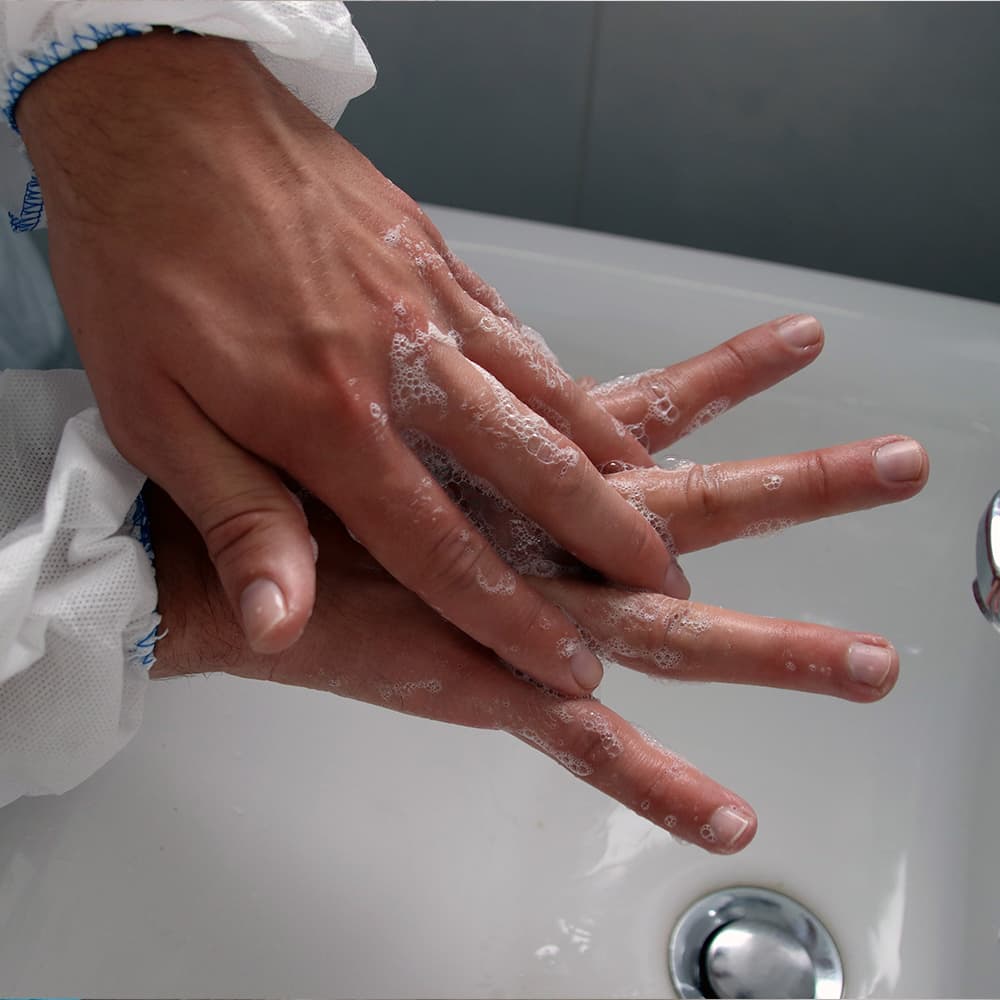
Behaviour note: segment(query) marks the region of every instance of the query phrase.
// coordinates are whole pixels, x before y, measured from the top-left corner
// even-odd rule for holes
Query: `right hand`
[[[196,525],[253,649],[267,653],[286,649],[303,630],[313,607],[315,577],[308,525],[282,478],[287,476],[320,498],[393,576],[476,640],[547,685],[570,694],[588,693],[601,679],[601,663],[581,644],[573,621],[506,565],[414,455],[414,443],[428,439],[448,451],[467,473],[480,477],[585,564],[619,583],[686,596],[690,589],[654,529],[603,479],[596,467],[610,461],[652,464],[641,445],[561,369],[531,330],[522,326],[487,285],[454,256],[423,212],[344,139],[320,122],[238,42],[156,32],[110,42],[55,67],[30,85],[15,110],[45,196],[54,280],[110,436],[127,460],[161,484]]]

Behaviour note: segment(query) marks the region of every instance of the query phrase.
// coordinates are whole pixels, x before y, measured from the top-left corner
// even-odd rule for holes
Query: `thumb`
[[[159,448],[153,477],[190,519],[201,536],[231,606],[251,648],[258,653],[277,653],[290,647],[302,633],[312,612],[315,594],[315,548],[300,501],[286,488],[275,469],[242,449],[200,413],[188,413],[194,420],[181,434],[176,418],[172,426],[184,454],[171,460],[170,448]]]

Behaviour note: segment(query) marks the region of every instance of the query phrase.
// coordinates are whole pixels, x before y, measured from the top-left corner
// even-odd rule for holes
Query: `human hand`
[[[124,457],[163,486],[197,527],[253,649],[269,654],[285,648],[299,636],[313,608],[315,575],[309,527],[282,477],[290,477],[321,499],[392,575],[475,639],[544,683],[572,695],[591,691],[602,671],[566,614],[510,569],[418,461],[415,442],[432,441],[496,490],[584,564],[620,583],[687,596],[688,586],[656,532],[594,468],[611,461],[650,465],[647,453],[589,394],[567,377],[533,332],[521,325],[488,286],[452,255],[421,210],[350,145],[311,114],[239,42],[158,32],[108,43],[55,67],[28,87],[16,114],[45,196],[54,280],[110,435]]]
[[[650,738],[594,698],[563,698],[512,673],[497,657],[448,624],[382,571],[328,512],[309,510],[320,539],[318,611],[299,644],[277,658],[259,657],[246,648],[190,526],[162,494],[148,496],[157,550],[162,615],[171,632],[159,645],[154,677],[220,668],[234,674],[329,691],[425,717],[482,728],[504,729],[553,758],[586,782],[674,834],[716,853],[733,853],[750,843],[757,820],[749,804]],[[608,657],[656,677],[779,687],[867,702],[882,698],[897,680],[898,658],[889,641],[874,634],[752,616],[651,593],[629,592],[580,580],[547,579],[534,582],[584,626],[590,643]],[[633,469],[609,476],[626,495],[640,492],[652,515],[668,523],[679,553],[743,535],[762,520],[798,522],[908,498],[921,490],[927,475],[927,456],[904,438],[890,437],[771,459],[669,470]],[[774,324],[766,324],[701,357],[646,376],[643,385],[670,386],[679,412],[673,423],[651,422],[646,431],[653,446],[689,425],[681,415],[700,413],[713,391],[735,401],[789,374],[797,366],[780,352]],[[602,393],[606,406],[625,417],[635,402],[638,382],[626,380]]]

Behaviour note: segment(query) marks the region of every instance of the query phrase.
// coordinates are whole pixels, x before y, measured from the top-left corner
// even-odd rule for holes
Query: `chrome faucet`
[[[974,596],[983,616],[1000,632],[1000,491],[992,497],[979,523],[977,536],[976,549],[977,574],[972,586]]]

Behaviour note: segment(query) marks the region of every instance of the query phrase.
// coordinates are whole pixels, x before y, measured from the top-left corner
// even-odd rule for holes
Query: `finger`
[[[750,843],[757,824],[749,805],[592,698],[562,698],[517,677],[490,652],[439,618],[411,592],[388,580],[383,573],[365,568],[352,572],[351,548],[321,521],[320,593],[317,616],[288,658],[283,658],[272,676],[278,681],[335,693],[394,710],[459,725],[505,730],[550,757],[577,777],[669,832],[717,853],[733,853]],[[364,626],[364,611],[374,605],[384,609],[386,620],[406,623],[405,641],[393,629],[373,630]],[[342,651],[330,658],[329,631],[321,619],[337,604]],[[348,573],[349,587],[332,586],[331,560],[338,574]]]
[[[463,515],[406,444],[390,429],[382,428],[378,447],[362,453],[357,468],[343,466],[335,477],[324,476],[319,465],[303,477],[303,483],[340,516],[350,531],[385,569],[458,628],[541,683],[571,695],[587,694],[599,684],[603,673],[599,662],[583,645],[573,622],[546,600],[500,558],[484,537]],[[364,479],[369,487],[361,492],[355,485]]]
[[[346,533],[335,518],[317,504],[309,510],[321,541],[317,613],[298,645],[276,665],[249,663],[247,676],[260,676],[262,668],[276,681],[328,691],[403,712],[459,725],[506,730],[545,753],[584,780],[652,822],[709,850],[728,854],[745,846],[753,837],[756,818],[745,803],[592,698],[562,698],[516,676],[489,651],[433,613],[415,594],[393,582]],[[379,619],[396,624],[391,628],[371,629],[372,608],[379,608]],[[330,656],[332,634],[337,637],[337,656]]]
[[[263,654],[285,650],[299,637],[310,617],[314,603],[315,567],[313,543],[300,501],[287,489],[274,469],[241,449],[212,423],[178,386],[168,405],[173,436],[144,451],[156,457],[146,470],[190,519],[200,534],[228,599],[252,649]],[[183,449],[173,447],[174,442],[184,442]]]
[[[483,279],[463,261],[446,248],[444,258],[451,273],[458,284],[468,296],[494,315],[506,320],[514,326],[520,326],[520,322],[501,297],[496,289]]]
[[[514,324],[478,306],[476,311],[463,328],[463,355],[494,375],[508,390],[566,437],[572,440],[595,466],[602,468],[613,461],[641,467],[654,464],[643,446],[582,387],[565,373],[540,336],[529,327]]]
[[[562,700],[548,697],[541,691],[510,700],[512,721],[506,727],[515,736],[544,753],[590,785],[675,835],[713,853],[732,854],[746,847],[756,834],[756,817],[749,804],[595,700]]]
[[[592,647],[608,658],[661,678],[747,684],[826,694],[857,702],[870,702],[882,698],[893,687],[898,675],[898,655],[885,637],[813,624],[759,617],[652,594],[628,593],[567,580],[538,580],[536,586],[578,622]]]
[[[666,520],[677,552],[694,551],[740,537],[754,537],[795,524],[908,499],[922,490],[929,475],[929,458],[919,442],[900,436],[888,436],[813,451],[749,461],[692,466],[678,470],[636,470],[609,476],[607,480],[627,498]]]
[[[614,460],[641,467],[653,464],[647,452],[609,413],[563,370],[554,354],[538,332],[520,322],[494,288],[454,255],[447,251],[444,258],[465,300],[455,295],[456,288],[443,289],[462,336],[462,350],[465,356],[493,374],[505,387],[579,447],[598,468]]]
[[[586,565],[622,583],[687,596],[690,587],[650,522],[624,500],[586,459],[574,445],[513,396],[491,374],[454,352],[438,351],[433,361],[436,381],[447,388],[448,398],[464,400],[457,412],[434,412],[417,417],[418,425],[437,442],[449,450],[463,469],[488,481],[521,512],[537,523],[570,553]]]
[[[822,327],[814,317],[793,315],[755,327],[696,357],[668,367],[619,378],[590,390],[593,397],[632,432],[640,442],[652,452],[663,449],[747,398],[773,385],[809,364],[822,350],[824,337]]]

